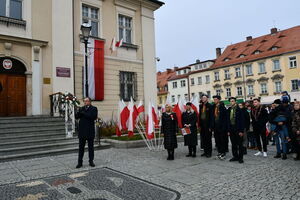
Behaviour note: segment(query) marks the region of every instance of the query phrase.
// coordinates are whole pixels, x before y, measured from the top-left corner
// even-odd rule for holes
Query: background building
[[[160,107],[166,104],[167,97],[169,92],[168,89],[168,79],[174,75],[176,74],[175,71],[175,69],[167,69],[166,71],[162,72],[157,72],[157,105]]]

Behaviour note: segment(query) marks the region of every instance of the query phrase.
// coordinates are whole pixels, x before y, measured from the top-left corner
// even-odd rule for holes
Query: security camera
[[[160,58],[159,57],[155,57],[156,61],[159,62],[160,62]]]

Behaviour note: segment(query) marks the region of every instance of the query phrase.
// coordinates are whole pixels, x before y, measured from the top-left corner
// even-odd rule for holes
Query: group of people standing
[[[226,159],[226,155],[229,151],[229,138],[232,146],[232,157],[229,161],[231,162],[236,161],[240,163],[244,162],[243,157],[247,152],[247,148],[259,150],[253,155],[267,157],[267,147],[270,137],[276,142],[277,152],[275,158],[287,159],[287,153],[292,152],[297,153],[295,160],[300,160],[300,102],[295,101],[293,105],[285,98],[275,100],[270,109],[268,107],[261,104],[260,99],[254,99],[250,102],[238,103],[235,97],[229,98],[230,106],[226,108],[219,95],[213,96],[213,104],[209,103],[207,94],[201,97],[198,115],[192,108],[190,102],[186,103],[186,109],[181,116],[176,116],[176,113],[172,112],[172,105],[166,105],[166,111],[162,115],[162,124],[161,131],[164,135],[164,146],[168,151],[168,160],[174,160],[174,151],[177,147],[177,133],[181,131],[185,132],[184,137],[184,145],[189,147],[187,157],[196,157],[198,141],[198,130],[200,130],[200,145],[203,152],[200,156],[209,158],[212,156],[213,146],[212,138],[215,137],[215,146],[218,152],[217,158],[221,160]],[[178,127],[178,121],[183,125],[180,131]],[[188,129],[188,133],[186,133],[185,129]]]

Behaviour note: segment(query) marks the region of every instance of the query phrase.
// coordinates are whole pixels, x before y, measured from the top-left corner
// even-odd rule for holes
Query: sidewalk
[[[107,168],[112,169],[116,172],[112,177],[120,175],[120,177],[111,179],[117,188],[121,186],[126,178],[137,186],[141,185],[140,191],[147,192],[147,187],[148,182],[143,182],[137,179],[129,179],[130,176],[123,176],[124,173],[164,187],[157,187],[154,185],[148,188],[154,187],[163,194],[169,195],[171,199],[179,198],[184,200],[193,199],[270,199],[274,200],[279,199],[300,199],[300,162],[296,162],[289,156],[288,160],[274,159],[275,151],[274,146],[269,146],[270,149],[268,158],[258,157],[253,156],[254,151],[248,151],[248,155],[244,157],[245,164],[233,163],[228,161],[231,156],[231,152],[225,161],[221,161],[214,158],[206,158],[200,157],[201,152],[198,148],[198,158],[186,158],[187,146],[185,148],[181,143],[175,153],[175,161],[166,161],[166,151],[156,152],[150,152],[146,148],[128,149],[108,149],[95,152],[95,160],[96,168],[92,168],[88,166],[87,152],[85,155],[84,167],[80,169],[75,169],[77,162],[77,154],[73,154],[58,156],[8,162],[0,164],[0,197],[5,194],[4,189],[15,187],[19,185],[29,188],[37,184],[41,184],[40,181],[49,186],[49,177],[67,177],[63,183],[58,184],[57,195],[57,199],[77,199],[78,195],[74,193],[67,194],[58,189],[66,184],[72,188],[73,179],[68,182],[69,179],[75,176],[85,176],[95,170],[105,174]],[[120,195],[117,189],[113,190],[110,188],[95,188],[106,192],[102,199],[139,199],[135,197],[130,187]],[[32,191],[32,193],[24,196],[18,196],[19,199],[49,199],[45,194],[38,191]],[[85,181],[78,182],[86,188],[90,188],[89,182],[103,182],[103,179],[96,176],[93,176]],[[15,197],[19,191],[15,191]],[[154,199],[162,199],[158,197]],[[82,191],[89,192],[82,189]]]

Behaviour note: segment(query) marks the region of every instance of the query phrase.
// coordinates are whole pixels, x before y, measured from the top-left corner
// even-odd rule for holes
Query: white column
[[[32,56],[33,54],[32,63],[32,115],[41,115],[42,113],[42,63],[41,48],[36,46],[35,45],[32,49]]]
[[[142,8],[142,13],[141,17],[142,23],[142,35],[143,59],[144,67],[143,65],[144,77],[144,89],[145,107],[146,109],[150,100],[151,100],[154,105],[156,106],[157,102],[156,75],[155,48],[155,38],[154,23],[154,19],[153,10],[151,10],[147,8]]]

